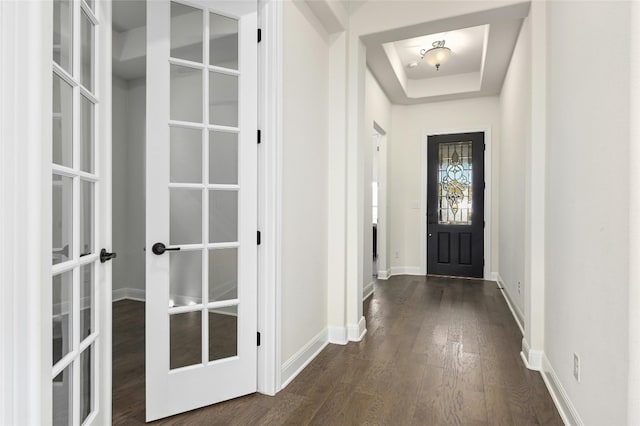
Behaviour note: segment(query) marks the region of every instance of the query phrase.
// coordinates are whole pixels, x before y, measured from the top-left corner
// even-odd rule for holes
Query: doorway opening
[[[112,313],[113,358],[112,371],[112,417],[114,424],[134,420],[141,423],[145,421],[145,245],[146,238],[145,203],[146,65],[146,2],[142,0],[112,2],[112,41],[113,45],[112,68],[112,161],[113,247],[118,256],[112,267],[113,308]],[[135,36],[136,43],[131,43]]]
[[[372,204],[371,208],[372,212],[372,262],[372,273],[374,281],[378,276],[378,256],[379,258],[378,241],[379,201],[380,184],[379,163],[379,155],[381,135],[374,129],[373,136],[373,142],[372,147],[373,151],[372,172],[372,183],[371,187],[372,195]]]

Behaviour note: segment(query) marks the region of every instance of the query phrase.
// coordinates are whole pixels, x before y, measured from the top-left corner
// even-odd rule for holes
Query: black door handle
[[[103,248],[100,253],[100,261],[101,263],[105,263],[105,262],[113,259],[117,257],[117,255],[115,252],[111,253],[107,252],[106,249]]]
[[[162,255],[166,251],[179,251],[181,247],[167,248],[164,243],[158,242],[152,246],[152,252],[157,255]]]

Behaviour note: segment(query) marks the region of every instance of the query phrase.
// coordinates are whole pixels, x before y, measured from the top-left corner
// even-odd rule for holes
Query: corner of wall
[[[329,329],[324,329],[310,340],[299,350],[286,361],[282,364],[281,375],[282,385],[280,389],[284,389],[288,384],[292,382],[303,369],[316,358],[321,351],[329,344]]]

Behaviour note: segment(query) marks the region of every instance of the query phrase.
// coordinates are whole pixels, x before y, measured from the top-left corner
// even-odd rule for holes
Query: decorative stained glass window
[[[472,225],[472,141],[466,142],[443,143],[439,145],[438,180],[438,224],[453,225]]]

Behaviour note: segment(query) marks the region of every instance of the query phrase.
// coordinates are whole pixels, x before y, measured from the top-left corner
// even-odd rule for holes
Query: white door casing
[[[236,397],[256,391],[257,363],[257,142],[257,1],[205,1],[173,2],[162,0],[147,3],[147,102],[146,205],[146,416],[149,421]],[[167,248],[180,250],[156,254],[152,249],[155,243],[163,243]],[[223,334],[217,324],[225,324]],[[226,341],[216,341],[224,334]]]

